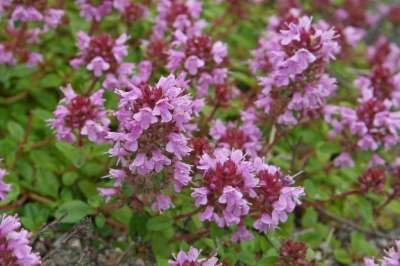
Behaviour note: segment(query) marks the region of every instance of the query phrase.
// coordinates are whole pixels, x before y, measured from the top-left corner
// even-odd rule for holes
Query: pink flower
[[[207,258],[199,258],[200,254],[201,251],[197,250],[196,248],[190,247],[189,251],[186,254],[184,251],[180,251],[176,256],[174,254],[174,259],[168,262],[170,266],[184,266],[189,265],[210,266],[215,266],[222,265],[218,263],[218,258],[214,256],[212,256],[206,259]]]
[[[117,132],[110,132],[107,137],[112,141],[113,146],[108,153],[112,156],[118,157],[119,168],[127,175],[124,179],[135,185],[141,185],[143,178],[148,179],[147,184],[151,184],[151,188],[145,197],[151,198],[156,209],[163,210],[166,205],[166,201],[156,201],[159,191],[174,187],[178,193],[184,187],[188,185],[191,179],[191,166],[182,160],[191,152],[188,142],[188,138],[192,129],[190,122],[196,111],[196,104],[187,93],[187,85],[185,80],[171,76],[162,77],[156,85],[152,86],[143,82],[137,84],[133,83],[129,84],[130,91],[116,91],[120,98],[118,109],[115,114],[118,125]],[[120,187],[123,182],[115,182],[115,187]]]
[[[178,30],[174,33],[174,39],[168,53],[168,59],[167,68],[171,71],[185,74],[188,73],[190,80],[196,88],[198,97],[204,97],[207,93],[210,85],[219,85],[224,84],[227,77],[227,70],[224,66],[224,62],[227,55],[226,45],[221,42],[212,42],[211,38],[203,34],[192,34]]]
[[[201,1],[195,0],[162,0],[158,2],[157,8],[158,14],[155,20],[155,25],[153,29],[153,39],[162,39],[164,36],[167,30],[173,31],[177,30],[195,33],[200,31],[203,26],[203,22],[199,21],[199,17],[202,10],[202,5]]]
[[[43,2],[33,1],[27,1],[23,2],[3,0],[0,4],[0,15],[8,20],[8,24],[3,27],[5,27],[4,31],[5,35],[3,36],[4,42],[0,44],[0,64],[6,64],[13,65],[17,63],[23,63],[32,68],[43,62],[43,56],[39,53],[32,51],[32,46],[40,43],[40,37],[50,30],[50,28],[54,28],[58,26],[64,14],[64,10],[52,8],[47,4],[43,5]]]
[[[364,258],[363,266],[378,266],[378,264],[376,264],[373,258]]]
[[[128,47],[125,43],[129,38],[126,34],[122,34],[115,40],[107,34],[103,33],[97,36],[90,36],[83,32],[77,32],[77,46],[80,50],[77,57],[70,61],[70,65],[75,68],[78,68],[83,65],[90,71],[92,72],[95,77],[101,77],[106,75],[106,78],[103,84],[107,89],[114,89],[121,86],[125,87],[129,86],[129,76],[133,74],[132,72],[134,64],[122,62],[128,53]]]
[[[245,150],[247,154],[251,156],[257,156],[257,152],[262,149],[261,140],[262,134],[260,130],[256,127],[252,121],[245,122],[240,126],[236,126],[232,123],[228,123],[226,126],[221,120],[216,120],[210,129],[210,134],[217,144],[217,146],[221,147],[239,149]]]
[[[271,113],[271,106],[275,102],[284,102],[286,106],[278,113],[274,112],[274,119],[280,124],[291,126],[314,118],[320,113],[319,109],[324,106],[326,99],[336,91],[336,80],[325,73],[327,65],[339,51],[339,47],[336,41],[336,31],[313,23],[310,17],[305,16],[301,17],[294,13],[287,22],[283,22],[281,29],[270,29],[267,33],[267,37],[263,37],[260,41],[260,47],[253,52],[254,60],[250,63],[253,73],[264,71],[267,76],[260,78],[260,84],[263,88],[256,102],[257,106],[267,113]],[[306,40],[319,40],[313,43]],[[289,99],[285,99],[289,93]]]
[[[256,190],[257,195],[251,203],[253,208],[258,209],[261,213],[258,219],[254,222],[253,227],[259,231],[264,233],[275,229],[279,223],[286,221],[289,213],[293,212],[295,206],[300,204],[300,197],[304,196],[304,189],[300,187],[294,187],[290,186],[292,182],[289,178],[283,175],[278,168],[264,164],[260,159],[255,159],[255,166],[259,180],[259,184]]]
[[[254,239],[254,237],[252,233],[244,226],[243,225],[239,225],[235,233],[232,234],[232,240],[235,242],[242,242],[249,241],[253,239]]]
[[[397,266],[399,265],[400,257],[400,241],[398,240],[396,241],[395,242],[395,247],[392,247],[385,251],[385,256],[384,256],[379,260],[379,264],[375,262],[376,261],[372,258],[364,258],[364,262],[363,266]]]
[[[208,205],[207,209],[201,214],[203,221],[205,219],[216,222],[220,227],[229,226],[239,223],[244,216],[249,212],[249,204],[246,198],[253,193],[253,188],[257,185],[257,181],[254,177],[252,173],[251,163],[245,160],[241,151],[237,150],[217,149],[214,152],[212,157],[205,153],[200,160],[197,168],[203,171],[203,180],[204,186],[193,189],[192,196],[195,200],[197,206]],[[223,211],[213,212],[213,209]]]
[[[219,64],[227,57],[228,53],[226,44],[225,44],[220,41],[218,41],[214,43],[212,49],[213,58],[215,62],[215,63]]]
[[[102,18],[110,13],[112,10],[113,1],[111,0],[101,0],[99,4],[95,5],[90,2],[92,1],[84,0],[76,0],[75,2],[78,6],[80,10],[80,15],[89,21],[101,21]]]
[[[56,132],[57,138],[71,143],[77,140],[77,135],[87,136],[92,141],[98,143],[105,143],[110,121],[107,116],[107,112],[104,107],[103,90],[100,90],[93,94],[89,97],[77,95],[73,90],[70,84],[66,87],[61,89],[64,94],[64,98],[62,99],[54,112],[54,118],[49,120],[50,125]]]
[[[385,252],[386,254],[382,259],[382,266],[395,266],[399,265],[400,257],[400,241],[398,240],[394,242],[396,246],[389,249]]]
[[[390,102],[377,99],[372,95],[361,99],[358,106],[355,110],[347,107],[337,106],[329,106],[325,108],[325,121],[333,127],[331,134],[332,137],[338,137],[340,133],[348,134],[354,138],[346,138],[345,143],[361,150],[377,151],[379,149],[387,150],[400,142],[397,132],[400,128],[400,112],[396,111],[392,111]],[[348,166],[352,164],[348,161],[352,159],[346,157],[337,158],[335,164],[340,165],[339,159]]]
[[[1,168],[0,169],[0,200],[4,200],[7,196],[8,193],[11,189],[11,185],[7,184],[4,182],[4,178],[7,174],[7,171]]]
[[[17,5],[11,16],[11,19],[13,22],[18,21],[26,22],[31,21],[39,21],[43,19],[43,16],[36,8],[27,6],[19,5]]]
[[[45,23],[48,28],[55,28],[60,24],[62,19],[64,15],[64,10],[51,8],[51,9],[48,10],[44,18]]]
[[[93,72],[96,77],[98,77],[100,76],[110,68],[110,64],[109,64],[103,60],[104,59],[98,56],[94,58],[93,58],[87,66],[87,69]]]
[[[167,210],[172,207],[173,207],[173,205],[169,196],[162,195],[158,195],[160,196],[157,196],[156,200],[153,204],[152,207],[155,211],[156,210],[161,213]]]
[[[2,254],[0,258],[0,265],[16,265],[33,266],[37,266],[41,264],[39,254],[32,252],[32,248],[29,244],[30,233],[21,227],[20,219],[16,216],[10,216],[4,214],[0,216],[0,240],[2,244],[0,247],[0,253]]]
[[[350,168],[354,166],[354,162],[351,157],[349,153],[345,152],[342,152],[334,161],[334,165],[337,167]]]
[[[198,71],[198,69],[204,66],[204,61],[200,59],[195,56],[191,56],[187,58],[185,62],[185,69],[192,75],[196,75]]]

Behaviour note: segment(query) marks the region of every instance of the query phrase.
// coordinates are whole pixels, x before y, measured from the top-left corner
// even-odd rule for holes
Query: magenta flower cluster
[[[177,30],[181,32],[193,34],[199,33],[205,25],[205,21],[200,19],[200,15],[202,10],[202,5],[201,1],[195,0],[160,0],[157,5],[158,14],[155,20],[153,29],[152,38],[154,40],[159,40],[164,38],[167,33],[173,32]]]
[[[398,266],[400,263],[400,241],[398,240],[396,241],[395,242],[395,246],[390,248],[385,252],[385,256],[384,256],[379,260],[379,264],[377,264],[373,258],[366,258],[365,257],[363,266]]]
[[[377,42],[368,49],[367,56],[371,65],[371,71],[366,75],[359,76],[354,82],[354,86],[359,90],[358,104],[354,107],[336,105],[328,105],[324,107],[325,120],[332,128],[329,137],[341,139],[341,137],[346,136],[342,143],[342,152],[334,161],[334,165],[338,167],[350,167],[354,166],[354,162],[352,158],[355,152],[359,150],[373,152],[370,164],[375,165],[386,163],[377,153],[381,150],[387,150],[397,145],[400,140],[398,133],[400,126],[400,112],[399,108],[400,92],[398,83],[400,79],[399,69],[398,65],[400,61],[400,50],[398,46],[381,37]]]
[[[105,143],[107,134],[108,134],[110,121],[107,115],[107,111],[104,107],[103,90],[99,90],[90,96],[85,96],[76,94],[70,84],[66,87],[61,89],[65,97],[62,99],[54,112],[54,118],[49,120],[49,124],[56,132],[57,138],[71,143],[78,141],[78,145],[82,145],[82,136],[87,136],[92,141],[96,143]]]
[[[40,265],[41,261],[39,255],[33,252],[29,242],[30,233],[21,227],[20,219],[15,216],[5,215],[0,215],[0,264],[3,265],[35,266]]]
[[[227,46],[220,41],[212,42],[211,38],[203,34],[193,34],[187,33],[177,30],[174,34],[174,39],[172,43],[171,48],[168,53],[168,59],[167,68],[174,73],[178,72],[187,74],[189,79],[194,83],[198,97],[205,97],[208,93],[208,88],[212,85],[217,85],[224,84],[227,77],[227,68],[223,65],[227,55]]]
[[[31,67],[35,66],[43,61],[43,57],[40,53],[34,52],[30,49],[32,45],[40,43],[40,37],[51,29],[55,28],[61,23],[64,13],[63,9],[51,8],[47,6],[47,1],[26,1],[4,0],[0,2],[0,16],[7,16],[8,22],[5,31],[7,33],[8,39],[0,43],[0,64],[8,64],[13,65],[19,62],[26,63],[26,65]],[[31,24],[35,26],[30,27]]]
[[[78,32],[77,37],[77,47],[79,48],[79,52],[78,56],[70,61],[71,66],[76,69],[83,66],[93,74],[96,79],[103,77],[106,77],[103,84],[105,88],[112,90],[119,86],[120,82],[126,80],[131,74],[135,64],[129,63],[123,63],[124,58],[128,53],[128,47],[125,43],[130,38],[125,34],[123,34],[116,39],[114,39],[108,34],[104,33],[94,36],[90,36],[83,32]]]
[[[190,247],[189,251],[188,252],[180,251],[176,256],[175,255],[173,260],[169,260],[169,265],[172,266],[184,266],[188,265],[203,266],[218,266],[222,264],[218,263],[218,258],[214,256],[207,258],[199,258],[201,250],[200,252],[197,248]]]
[[[203,178],[199,187],[193,188],[192,196],[195,201],[195,205],[203,209],[200,215],[200,220],[214,222],[220,227],[230,227],[234,225],[238,225],[238,229],[233,236],[233,240],[248,240],[252,238],[252,234],[244,227],[244,218],[250,215],[257,218],[253,225],[254,228],[261,232],[266,232],[275,229],[280,222],[284,222],[287,218],[287,214],[293,211],[295,206],[300,204],[300,197],[304,195],[304,190],[299,187],[291,187],[292,182],[289,177],[284,177],[278,168],[265,164],[262,159],[258,158],[251,160],[247,160],[241,150],[230,150],[223,148],[214,150],[213,154],[204,154],[196,167],[202,171]]]
[[[0,200],[4,200],[7,196],[8,193],[11,189],[11,185],[6,183],[5,184],[4,178],[7,174],[7,171],[5,169],[1,168],[0,169]]]
[[[271,65],[271,69],[268,75],[260,78],[260,83],[263,88],[256,103],[258,107],[271,116],[278,124],[287,125],[294,125],[302,121],[307,120],[316,116],[324,105],[327,97],[331,96],[336,91],[336,80],[328,75],[325,71],[328,63],[333,59],[339,50],[338,44],[335,40],[337,36],[335,30],[318,24],[313,24],[311,17],[303,16],[298,18],[295,17],[287,22],[284,21],[278,33],[271,31],[268,36],[270,38],[268,43],[262,44],[268,47],[267,52],[268,61]]]
[[[380,101],[374,97],[369,99],[363,99],[357,109],[354,109],[342,106],[327,106],[325,109],[325,118],[328,123],[332,125],[331,137],[335,137],[343,134],[353,136],[354,142],[349,143],[344,149],[343,153],[335,159],[335,166],[350,167],[354,164],[349,154],[354,148],[364,150],[376,151],[381,148],[386,149],[390,148],[399,143],[399,137],[397,132],[400,128],[400,111],[391,111],[391,107],[390,103]]]
[[[216,120],[213,124],[210,129],[210,134],[217,147],[223,148],[234,149],[239,149],[245,151],[246,154],[252,157],[256,157],[261,149],[262,147],[261,138],[262,140],[262,134],[259,128],[255,125],[254,121],[250,120],[246,120],[243,114],[242,119],[242,123],[239,125],[234,124],[233,122],[225,123],[220,120]]]
[[[115,9],[123,19],[124,22],[129,23],[134,22],[147,15],[147,9],[143,5],[135,3],[131,1],[127,0],[105,0],[97,1],[98,3],[96,4],[89,0],[75,0],[75,2],[78,7],[80,11],[80,15],[89,21],[98,23],[106,16],[108,15]]]
[[[109,133],[107,138],[113,142],[113,146],[108,153],[112,156],[117,157],[120,166],[124,172],[123,176],[134,183],[140,182],[141,178],[151,179],[153,175],[165,170],[168,174],[164,181],[164,187],[173,184],[177,193],[191,181],[190,171],[191,166],[182,160],[192,151],[188,145],[188,139],[193,128],[191,120],[198,110],[198,101],[194,101],[187,93],[187,82],[181,77],[170,76],[162,77],[156,85],[152,86],[146,83],[142,83],[136,86],[132,84],[129,91],[116,91],[120,98],[118,110],[114,113],[119,123],[118,131]],[[170,206],[168,197],[158,197],[155,206],[161,211]],[[121,182],[116,182],[117,188]]]

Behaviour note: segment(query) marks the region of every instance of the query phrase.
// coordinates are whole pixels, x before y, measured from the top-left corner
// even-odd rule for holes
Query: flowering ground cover
[[[136,0],[0,0],[0,265],[12,266],[57,265],[143,265],[200,266],[259,265],[300,266],[327,265],[400,266],[400,5],[394,1],[352,0]]]

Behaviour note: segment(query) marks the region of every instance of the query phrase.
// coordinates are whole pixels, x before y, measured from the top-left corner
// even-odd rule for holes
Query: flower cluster
[[[261,232],[265,232],[275,229],[280,222],[286,221],[288,213],[292,212],[295,206],[300,203],[299,199],[304,193],[303,188],[292,187],[290,178],[283,176],[278,168],[264,164],[261,159],[257,158],[250,161],[245,158],[241,150],[230,150],[221,148],[214,151],[212,155],[204,154],[196,167],[203,172],[202,186],[193,189],[192,196],[195,200],[195,206],[204,208],[200,216],[200,221],[211,221],[216,223],[220,227],[229,227],[233,225],[238,225],[238,229],[231,238],[236,241],[248,240],[252,238],[251,234],[245,227],[243,223],[243,218],[249,215],[258,217],[253,226],[256,229]]]
[[[142,182],[146,182],[146,189],[150,190],[148,197],[152,191],[156,196],[161,188],[165,188],[171,183],[167,180],[171,178],[176,191],[180,191],[182,187],[187,185],[191,179],[189,174],[191,166],[182,161],[191,151],[188,145],[188,139],[192,130],[191,120],[198,108],[198,103],[191,98],[186,92],[187,84],[183,78],[176,78],[172,75],[161,78],[154,87],[144,82],[136,86],[132,84],[130,91],[117,91],[120,97],[118,109],[115,114],[119,124],[117,132],[110,132],[108,137],[113,143],[113,147],[109,152],[111,156],[117,157],[123,172],[123,178],[138,187]],[[157,197],[157,203],[153,206],[170,206],[168,197]],[[164,169],[168,176],[156,178],[152,177]],[[123,182],[116,182],[116,189]],[[158,210],[167,209],[162,207]]]
[[[395,241],[396,246],[391,248],[386,251],[385,252],[385,256],[381,259],[379,264],[377,264],[373,258],[366,258],[365,257],[363,266],[379,266],[377,265],[384,266],[398,266],[400,262],[400,241]]]
[[[199,19],[202,9],[202,5],[201,1],[195,0],[162,0],[158,2],[157,8],[158,14],[155,20],[153,31],[152,39],[156,40],[160,40],[164,38],[167,31],[173,31],[178,30],[182,32],[189,33],[193,34],[199,32],[204,27],[205,23],[204,21]]]
[[[11,189],[11,185],[7,184],[4,182],[4,178],[7,174],[7,171],[4,169],[0,168],[0,200],[4,200],[7,196],[7,194]]]
[[[143,17],[147,16],[147,9],[143,5],[135,3],[129,0],[105,0],[97,1],[97,4],[90,0],[76,0],[75,3],[79,7],[80,11],[80,15],[87,20],[93,22],[100,22],[104,17],[108,15],[112,12],[113,8],[121,15],[124,22],[128,23],[132,23],[137,21]]]
[[[294,125],[307,119],[315,117],[319,113],[325,102],[327,97],[333,94],[336,89],[336,80],[328,75],[325,71],[326,67],[329,62],[339,50],[338,43],[335,41],[336,33],[333,29],[329,29],[312,24],[311,18],[305,16],[295,18],[288,23],[285,23],[279,33],[271,36],[268,53],[268,59],[271,63],[272,69],[269,74],[265,77],[260,78],[260,83],[263,88],[256,103],[259,108],[260,108],[279,124],[286,125]]]
[[[210,134],[212,138],[218,147],[222,148],[235,149],[239,149],[245,151],[249,155],[253,157],[257,156],[262,147],[261,141],[262,137],[262,134],[259,128],[255,125],[252,120],[246,121],[245,117],[242,116],[242,123],[239,127],[232,122],[225,124],[220,120],[215,121],[210,129]]]
[[[129,37],[125,34],[120,35],[117,39],[113,39],[110,35],[104,33],[94,36],[90,36],[83,32],[78,32],[77,37],[77,46],[79,49],[79,55],[70,61],[71,67],[78,68],[85,65],[87,70],[91,71],[96,79],[105,76],[106,78],[103,84],[105,88],[114,90],[119,83],[119,81],[124,81],[131,74],[135,64],[122,62],[124,58],[128,53],[128,46],[125,44]]]
[[[72,143],[78,140],[78,144],[83,145],[81,136],[87,136],[92,141],[98,143],[105,143],[107,134],[109,130],[108,128],[110,121],[107,116],[107,112],[104,107],[103,90],[99,90],[90,96],[77,95],[71,86],[71,84],[61,89],[65,97],[62,99],[54,112],[54,118],[49,120],[50,125],[56,132],[58,139]]]
[[[78,6],[80,11],[80,15],[89,21],[101,21],[101,19],[110,13],[111,13],[113,6],[113,0],[107,0],[95,1],[99,3],[96,4],[92,2],[94,1],[88,0],[76,0],[75,2],[77,6]]]
[[[332,126],[331,137],[335,137],[342,134],[347,136],[345,146],[342,153],[335,161],[336,166],[350,167],[354,164],[349,153],[356,149],[376,151],[381,148],[387,149],[399,143],[399,137],[397,132],[400,128],[400,112],[391,111],[391,102],[383,102],[371,96],[369,99],[363,98],[356,109],[342,106],[327,106],[325,109],[325,120]]]
[[[201,266],[215,266],[222,265],[218,263],[218,258],[214,256],[207,258],[199,258],[201,250],[200,252],[197,248],[190,247],[189,251],[188,252],[180,251],[177,255],[173,260],[169,260],[169,265],[172,266],[184,266],[188,265]]]
[[[169,51],[173,37],[173,32],[178,30],[181,32],[193,34],[199,34],[205,26],[205,22],[199,18],[202,10],[202,5],[201,1],[195,0],[164,0],[158,1],[157,8],[158,13],[152,30],[151,39],[143,41],[145,48],[147,58],[151,61],[154,68],[159,68],[164,69],[165,65],[167,64]]]
[[[38,254],[33,252],[29,244],[30,233],[21,227],[20,219],[15,216],[5,215],[0,215],[0,265],[12,265],[31,266],[35,266],[40,265],[41,262]]]
[[[259,212],[258,217],[253,226],[260,232],[266,232],[275,229],[279,223],[286,221],[289,213],[293,212],[296,206],[300,204],[300,197],[305,196],[303,187],[294,187],[292,178],[283,174],[280,169],[274,166],[264,164],[260,159],[256,159],[254,165],[256,176],[259,181],[257,188],[255,189],[257,196],[251,199],[252,207]]]
[[[371,190],[374,191],[381,191],[384,189],[385,181],[386,181],[385,172],[382,168],[378,167],[372,167],[368,169],[358,178],[358,183],[361,190],[367,192]]]
[[[168,52],[168,61],[167,66],[168,70],[174,73],[178,71],[187,74],[190,79],[193,83],[198,97],[205,97],[208,93],[209,86],[214,85],[219,85],[224,84],[227,77],[227,69],[224,65],[227,59],[227,48],[225,44],[220,41],[213,42],[211,38],[204,34],[195,34],[185,33],[179,30],[174,33],[174,39],[170,49]]]
[[[313,7],[315,11],[322,13],[324,19],[326,19],[328,23],[334,26],[338,34],[338,41],[341,47],[340,56],[343,60],[348,60],[352,54],[354,48],[362,39],[365,35],[366,31],[365,28],[373,22],[374,18],[369,14],[368,10],[370,2],[369,0],[350,0],[342,1],[341,6],[334,6],[333,2],[321,0],[314,0],[314,4]]]
[[[362,98],[374,97],[381,101],[390,101],[394,107],[400,107],[400,88],[399,84],[400,78],[399,66],[400,60],[400,48],[395,44],[389,42],[386,38],[380,37],[374,45],[368,48],[367,56],[372,66],[369,74],[365,76],[361,76],[356,79],[354,83],[356,87],[360,90]]]
[[[52,28],[56,28],[61,22],[62,18],[64,15],[64,10],[48,7],[47,1],[24,1],[8,0],[0,2],[0,17],[4,17],[8,19],[8,22],[5,31],[7,35],[7,39],[0,43],[0,64],[9,64],[13,65],[19,62],[24,63],[28,66],[31,67],[35,66],[43,61],[43,56],[39,53],[31,51],[31,45],[40,43],[40,36]],[[31,23],[35,26],[30,26]]]
[[[305,244],[301,242],[291,241],[293,240],[286,240],[281,246],[279,250],[279,258],[277,264],[277,266],[311,266],[314,264],[310,262],[306,259],[307,254],[307,248]]]

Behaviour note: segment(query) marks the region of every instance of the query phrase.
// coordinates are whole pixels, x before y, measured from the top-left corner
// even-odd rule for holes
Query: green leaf
[[[11,138],[20,142],[23,140],[24,136],[24,129],[21,125],[17,124],[19,123],[13,122],[12,121],[7,124],[7,128]]]
[[[66,186],[70,186],[77,180],[79,176],[78,175],[76,172],[67,172],[63,174],[62,179],[64,185]]]
[[[96,186],[93,182],[84,179],[80,181],[79,182],[78,184],[81,191],[87,198],[98,195],[98,192]]]
[[[347,265],[351,264],[351,258],[349,254],[343,249],[336,249],[334,252],[334,256],[335,260],[343,264]]]
[[[55,214],[55,215],[58,219],[62,217],[61,222],[64,223],[75,223],[79,221],[88,215],[93,213],[94,211],[88,204],[82,201],[78,200],[73,200],[75,201],[68,202],[61,205],[57,210]]]
[[[310,207],[308,208],[307,208],[302,218],[302,225],[305,227],[312,227],[316,224],[318,219],[318,215],[314,208]]]
[[[25,228],[29,229],[31,231],[35,231],[40,228],[43,224],[45,224],[48,218],[50,213],[49,209],[46,208],[36,203],[27,203],[23,208],[21,219],[22,222]]]
[[[98,214],[95,218],[95,223],[98,228],[103,228],[105,224],[105,219],[104,215],[100,213],[101,214]]]
[[[158,255],[156,256],[162,258],[167,258],[170,256],[171,252],[170,248],[171,246],[167,238],[161,234],[157,233],[153,233],[151,236],[151,242],[153,253]]]
[[[132,216],[132,210],[126,205],[112,212],[112,217],[118,221],[126,225],[128,225]]]
[[[47,195],[53,197],[53,198],[57,198],[60,185],[58,179],[53,173],[40,168],[37,170],[36,177],[36,187],[39,192],[43,195]]]
[[[165,215],[161,215],[159,216],[153,217],[149,219],[146,226],[148,230],[153,231],[161,231],[166,230],[170,227],[172,226],[172,220],[170,216]]]
[[[370,243],[367,240],[363,234],[357,232],[353,232],[351,235],[351,250],[355,253],[360,255],[365,256],[377,255],[377,251],[375,247]]]
[[[63,142],[57,142],[55,145],[58,150],[76,167],[79,168],[82,166],[83,166],[85,159],[83,153],[77,148],[70,144]]]
[[[131,218],[129,224],[129,233],[132,238],[136,237],[137,236],[142,236],[142,237],[146,235],[147,228],[146,225],[149,219],[148,215],[141,213],[134,213]]]
[[[60,77],[53,73],[50,73],[42,78],[39,83],[41,87],[46,88],[50,88],[54,87],[55,88],[59,87],[62,83],[62,79]]]

